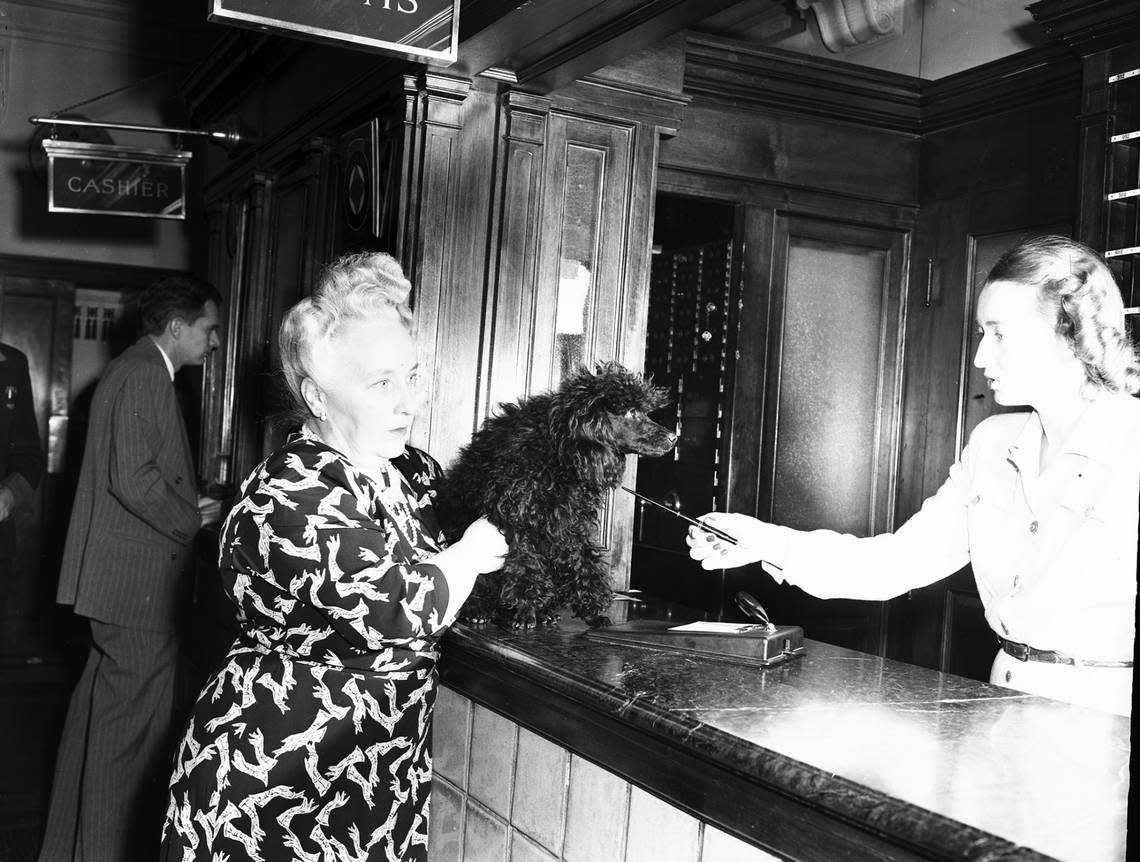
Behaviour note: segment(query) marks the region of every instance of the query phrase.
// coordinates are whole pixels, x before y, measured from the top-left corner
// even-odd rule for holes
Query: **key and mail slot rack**
[[[1113,269],[1127,297],[1132,290],[1134,260],[1140,256],[1140,149],[1140,101],[1134,88],[1140,81],[1140,68],[1133,68],[1107,77],[1113,111],[1112,124],[1122,129],[1109,136],[1106,156],[1107,182],[1105,191],[1106,221],[1106,243],[1105,258],[1113,262]],[[1123,90],[1115,86],[1129,81],[1133,85]]]

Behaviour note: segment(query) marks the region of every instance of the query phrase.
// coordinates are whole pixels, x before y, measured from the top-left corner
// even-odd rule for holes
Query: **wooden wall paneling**
[[[454,261],[456,194],[461,167],[458,141],[463,121],[462,105],[470,91],[470,81],[447,78],[429,73],[416,80],[415,126],[409,162],[411,170],[403,252],[406,270],[414,286],[412,300],[416,318],[416,336],[429,383],[422,412],[415,422],[412,442],[446,463],[448,456],[437,446],[437,436],[443,423],[458,420],[444,413],[440,398],[448,388],[458,385],[460,378],[444,374],[451,356],[441,352],[440,336],[447,326],[443,317],[447,291],[455,286],[447,281]]]
[[[474,83],[429,72],[407,83],[415,87],[415,102],[408,105],[410,151],[405,160],[407,200],[402,255],[414,286],[413,304],[416,315],[417,337],[430,382],[426,396],[426,406],[413,431],[413,443],[427,449],[445,465],[470,438],[476,418],[480,366],[492,187],[495,162],[497,111],[494,82],[480,80]]]
[[[204,277],[219,290],[223,297],[220,328],[221,348],[211,354],[203,366],[202,379],[203,393],[200,417],[198,479],[204,486],[214,486],[214,493],[227,497],[230,489],[224,487],[231,479],[225,472],[229,465],[221,458],[221,415],[227,355],[230,342],[229,331],[232,303],[229,296],[229,276],[230,256],[227,250],[227,220],[230,207],[224,202],[212,201],[205,208],[205,235],[207,267]]]
[[[487,310],[489,330],[483,357],[484,373],[479,400],[480,419],[501,403],[557,386],[562,373],[560,348],[587,364],[612,358],[639,372],[643,363],[657,145],[662,130],[676,129],[683,98],[638,94],[610,83],[578,82],[547,98],[512,90],[503,95],[497,231],[491,244],[496,253]],[[610,551],[615,587],[626,587],[632,542],[633,505],[624,495],[609,498],[600,517],[600,542]],[[590,280],[581,349],[557,332],[561,278],[580,263]],[[627,466],[626,484],[633,484],[636,464]]]
[[[1010,212],[1032,210],[1036,200],[1064,198],[1069,206],[1075,206],[1077,129],[1073,119],[1079,110],[1079,96],[1075,85],[1055,92],[1054,99],[1031,106],[1016,108],[998,116],[931,133],[925,138],[922,162],[922,203],[927,203],[1001,189],[1005,197],[993,203]]]
[[[756,43],[708,33],[692,32],[687,34],[685,92],[755,113],[766,113],[773,110],[800,117],[815,117],[846,124],[918,133],[924,118],[921,81],[915,77],[859,65],[765,47]]]
[[[898,456],[898,436],[907,294],[909,242],[904,235],[868,226],[858,226],[779,213],[774,224],[772,319],[774,327],[770,332],[768,362],[771,391],[764,424],[773,431],[761,460],[759,517],[772,520],[782,417],[779,408],[779,392],[785,385],[780,373],[787,341],[797,336],[785,328],[785,300],[792,275],[790,253],[795,242],[862,249],[882,253],[883,279],[875,335],[878,353],[874,405],[875,418],[869,468],[868,504],[866,522],[859,525],[857,531],[869,536],[893,527],[895,474]],[[841,367],[835,367],[833,373],[841,373]]]
[[[421,105],[420,88],[415,75],[404,75],[403,79],[404,95],[400,179],[400,199],[397,211],[397,243],[398,255],[407,278],[415,284],[416,274],[416,263],[412,240],[415,235],[415,220],[419,206],[420,186],[419,173],[424,159],[417,145],[420,137],[418,129]]]
[[[565,255],[584,252],[592,258],[580,261],[590,271],[582,364],[618,358],[619,331],[617,322],[622,312],[625,276],[623,265],[629,227],[628,216],[635,127],[594,121],[556,111],[549,118],[542,210],[547,219],[537,270],[537,307],[541,310],[534,323],[534,359],[526,385],[527,393],[542,391],[557,386],[561,378],[556,363],[556,322]],[[583,190],[569,187],[568,178],[569,160],[580,159],[583,165],[596,169],[595,210],[587,214],[569,212],[572,195]],[[563,244],[576,240],[578,249],[569,252]]]
[[[340,136],[334,161],[335,170],[327,187],[333,199],[330,211],[333,257],[348,252],[377,250],[386,252],[399,259],[401,255],[400,218],[402,163],[404,148],[406,97],[401,91],[399,105],[389,103],[364,122]]]
[[[938,667],[941,671],[976,678],[986,678],[995,653],[996,638],[985,619],[983,606],[971,571],[967,568],[948,578],[942,593],[944,602],[940,635],[942,646]]]
[[[589,367],[599,360],[621,359],[619,347],[627,287],[625,260],[630,228],[629,212],[636,125],[626,123],[597,121],[554,110],[548,120],[545,171],[542,184],[544,226],[536,274],[536,314],[532,331],[533,359],[525,390],[528,394],[557,387],[563,374],[574,368],[559,369],[560,348],[556,328],[566,267],[585,266],[589,279],[580,362]],[[632,505],[610,493],[599,516],[599,544],[611,553],[611,570],[616,588],[628,586],[628,547],[617,547],[631,543]],[[593,209],[589,212],[573,211],[575,200],[583,193]],[[576,160],[582,175],[571,181],[571,159]],[[591,169],[594,186],[589,188]]]
[[[240,266],[235,265],[231,274],[231,297],[236,297],[237,307],[230,319],[234,326],[226,335],[234,340],[233,363],[226,377],[231,431],[229,443],[230,473],[233,482],[240,483],[262,457],[261,374],[263,357],[266,315],[272,289],[270,280],[271,204],[274,180],[273,175],[259,172],[252,176],[244,193],[244,227]]]
[[[945,480],[948,467],[954,461],[953,434],[959,407],[958,379],[961,354],[961,322],[965,312],[962,285],[966,280],[968,264],[965,254],[968,205],[961,200],[924,205],[919,216],[911,273],[910,312],[908,318],[906,375],[904,385],[899,489],[894,526],[902,525]],[[933,632],[940,632],[946,603],[942,591],[923,588],[892,600],[887,604],[887,656],[928,667],[939,667],[942,641]]]
[[[736,384],[739,415],[733,415],[733,431],[741,430],[742,441],[732,440],[735,461],[743,443],[753,450],[749,462],[757,466],[749,487],[741,474],[735,483],[736,501],[755,487],[755,511],[760,518],[804,528],[832,528],[867,536],[888,530],[893,523],[900,443],[902,383],[905,347],[910,239],[908,232],[836,219],[809,218],[777,211],[770,216],[745,217],[748,227],[770,231],[769,237],[746,235],[746,273],[756,269],[769,274],[768,284],[752,285],[745,274],[741,323],[739,372]],[[874,354],[873,366],[864,370],[875,378],[870,387],[874,398],[865,405],[867,444],[847,450],[851,459],[863,458],[860,469],[867,483],[852,492],[865,495],[865,523],[831,523],[810,501],[825,488],[831,488],[830,469],[808,457],[807,463],[781,453],[803,437],[786,428],[781,391],[793,385],[782,371],[790,360],[789,346],[805,334],[793,331],[787,304],[789,285],[797,276],[793,246],[864,250],[881,268],[879,295],[863,318],[873,319],[870,330],[850,333]],[[771,614],[803,624],[810,637],[880,654],[886,649],[885,603],[841,600],[821,601],[788,586],[775,586],[757,571],[727,573],[725,583],[725,603],[739,587],[760,590]],[[827,355],[811,358],[812,374],[843,375],[845,366],[826,367]],[[799,514],[777,511],[776,503],[781,498],[798,500]],[[748,245],[768,246],[758,253],[770,259],[766,266],[747,250]],[[828,415],[840,415],[848,405],[827,402]],[[793,492],[789,482],[804,484],[801,491]],[[749,407],[761,415],[752,419],[745,410]],[[745,310],[750,301],[760,307],[752,311]],[[826,427],[827,415],[820,415],[820,427]],[[788,475],[777,470],[783,460]],[[766,326],[762,331],[749,331],[755,325]]]
[[[844,147],[837,146],[836,122],[771,111],[747,113],[696,97],[686,114],[684,133],[661,144],[661,167],[750,182],[761,182],[831,192],[892,203],[913,203],[917,201],[917,166],[919,142],[915,134],[853,126],[843,131]]]
[[[489,325],[478,404],[480,419],[494,412],[498,404],[513,401],[528,390],[535,345],[534,329],[538,306],[536,271],[543,224],[542,201],[548,119],[551,99],[509,90],[503,97],[502,110],[504,121],[503,151],[499,168],[502,178],[498,207],[498,230],[492,245],[498,249],[496,266],[489,281],[487,318]]]
[[[203,379],[204,390],[201,423],[200,475],[217,488],[218,493],[224,496],[233,492],[243,476],[237,475],[233,458],[236,394],[234,382],[237,371],[244,297],[244,269],[247,252],[250,201],[246,194],[236,194],[218,200],[207,208],[210,249],[209,279],[222,294],[225,307],[222,314],[221,348],[213,353],[204,368]]]
[[[257,412],[260,423],[260,454],[264,455],[284,442],[287,430],[280,420],[282,412],[291,406],[280,375],[277,333],[285,312],[302,297],[311,293],[321,267],[330,260],[334,219],[332,211],[335,183],[332,171],[332,148],[330,142],[322,138],[309,140],[286,164],[278,165],[273,190],[270,220],[268,285],[264,316],[257,327],[261,340],[254,375],[259,401]]]
[[[767,389],[764,384],[767,375],[770,331],[778,324],[771,321],[774,268],[779,262],[774,255],[776,214],[772,208],[756,206],[738,207],[738,235],[745,238],[742,247],[742,284],[740,295],[739,322],[729,435],[725,453],[728,464],[726,511],[757,515],[760,510],[761,453],[765,443],[765,416],[767,412]]]
[[[913,204],[918,200],[918,157],[921,127],[921,88],[918,79],[815,58],[809,58],[719,37],[691,34],[686,51],[685,93],[692,97],[681,133],[661,145],[660,169],[695,174],[706,180],[717,179],[850,195],[858,199]]]
[[[624,281],[618,299],[619,316],[615,322],[617,333],[615,358],[625,366],[637,371],[643,371],[648,309],[653,227],[653,215],[659,147],[664,131],[663,126],[644,123],[638,126],[633,138],[629,198],[626,212],[627,240],[620,266]],[[616,589],[628,589],[632,554],[635,500],[627,494],[612,494],[610,530],[611,566]],[[632,488],[636,487],[637,459],[628,459],[623,484]]]
[[[979,416],[979,403],[965,399],[989,394],[968,388],[973,358],[973,298],[977,268],[985,264],[977,256],[978,243],[1045,230],[1068,232],[1064,224],[1076,208],[1077,64],[1065,54],[1049,50],[1030,57],[1005,61],[928,85],[930,127],[923,143],[921,178],[921,212],[912,272],[911,324],[909,328],[900,488],[896,526],[906,520],[942,485],[969,429]],[[984,679],[992,656],[992,639],[987,637],[980,653],[977,646],[977,627],[984,624],[965,597],[976,590],[969,567],[945,580],[894,599],[889,604],[887,656]],[[933,280],[929,306],[924,285],[928,263]]]

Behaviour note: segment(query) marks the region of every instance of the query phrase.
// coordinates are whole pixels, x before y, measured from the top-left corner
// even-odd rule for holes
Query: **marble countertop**
[[[584,625],[568,618],[558,628],[511,632],[495,627],[455,626],[445,644],[445,680],[448,651],[459,651],[483,663],[493,663],[621,721],[696,752],[709,761],[869,829],[919,847],[937,847],[940,858],[997,859],[1124,860],[1130,740],[1127,719],[813,641],[806,641],[806,655],[770,668],[749,667],[664,651],[611,645],[583,639]]]

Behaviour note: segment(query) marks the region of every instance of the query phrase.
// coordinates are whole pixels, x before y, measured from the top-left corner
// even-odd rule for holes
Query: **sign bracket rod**
[[[182,136],[203,136],[223,145],[228,146],[235,145],[243,140],[241,135],[234,129],[203,130],[136,124],[103,122],[74,119],[32,116],[28,118],[31,124],[56,126],[61,125],[123,130],[151,133],[163,133]]]

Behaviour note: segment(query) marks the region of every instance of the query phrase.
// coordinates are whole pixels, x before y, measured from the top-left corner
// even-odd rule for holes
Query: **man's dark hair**
[[[163,277],[146,288],[138,296],[138,307],[143,330],[146,334],[159,335],[173,318],[180,318],[191,324],[204,314],[206,302],[213,300],[219,307],[223,301],[220,292],[210,283],[189,275]]]

